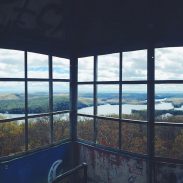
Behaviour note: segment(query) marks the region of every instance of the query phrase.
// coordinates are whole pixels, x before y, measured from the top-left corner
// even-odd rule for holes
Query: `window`
[[[101,55],[89,58],[87,57],[78,60],[78,73],[79,77],[78,84],[78,123],[77,125],[78,139],[89,141],[93,143],[108,147],[136,153],[147,154],[147,122],[148,124],[147,115],[147,87],[148,83],[147,78],[147,50],[138,50],[138,51]],[[88,74],[93,72],[93,77],[88,78],[88,75],[92,76],[92,74]]]
[[[44,147],[70,138],[70,124],[69,120],[70,104],[70,88],[69,90],[70,82],[70,64],[68,59],[59,58],[41,54],[12,50],[0,49],[0,111],[0,157],[12,155],[30,150]]]

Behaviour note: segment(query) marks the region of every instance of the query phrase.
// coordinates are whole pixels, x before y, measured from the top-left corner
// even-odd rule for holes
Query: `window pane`
[[[70,126],[69,113],[64,113],[66,114],[62,114],[54,115],[53,120],[53,128],[54,140],[55,142],[60,141],[65,139],[69,139],[70,137]]]
[[[57,82],[53,82],[53,111],[58,111],[69,110],[70,108],[70,99],[69,95],[70,91],[69,89],[70,87],[70,83],[62,82],[63,83]]]
[[[137,51],[123,52],[123,59],[122,76],[124,81],[139,80],[147,80],[147,50],[139,50]]]
[[[155,79],[158,80],[182,80],[183,78],[183,71],[182,73],[183,67],[183,47],[173,47],[171,48],[161,48],[155,49]]]
[[[19,121],[15,121],[6,123],[0,123],[0,156],[4,156],[13,155],[19,152],[21,152],[25,150],[25,144],[24,128],[25,124],[23,120]]]
[[[33,118],[28,120],[29,125],[28,126],[29,134],[28,132],[29,138],[28,136],[29,142],[29,149],[32,149],[44,146],[50,144],[50,128],[49,117],[40,117],[36,118]]]
[[[25,115],[25,98],[24,89],[25,85],[24,82],[0,82],[0,115],[4,118],[8,118],[21,117]]]
[[[47,82],[29,82],[28,85],[28,110],[29,114],[31,114],[44,113],[49,112],[49,86]]]
[[[156,156],[168,157],[170,158],[179,159],[183,159],[183,127],[165,126],[157,126],[155,129],[155,152]]]
[[[11,50],[5,49],[0,49],[0,78],[23,78],[24,76],[24,52],[22,51]]]
[[[121,140],[122,144],[122,149],[128,151],[138,153],[143,153],[143,154],[147,153],[147,126],[142,124],[135,124],[122,122],[122,126],[121,130],[122,138]]]
[[[78,85],[78,101],[77,105],[78,109],[78,113],[82,114],[86,114],[93,115],[93,85]]]
[[[98,56],[98,81],[119,81],[119,53],[113,53],[115,54],[111,54]]]
[[[156,85],[155,86],[155,120],[157,121],[170,122],[174,122],[178,123],[179,122],[183,122],[183,85],[177,84],[158,84]]]
[[[94,57],[82,57],[84,58],[79,58],[78,61],[78,81],[93,81],[93,77],[94,61]]]
[[[28,56],[28,78],[48,78],[49,74],[48,73],[48,55],[44,55],[35,53],[30,53],[29,51]]]
[[[56,79],[69,79],[70,77],[70,60],[64,58],[54,57],[53,58],[53,78]]]
[[[119,116],[119,85],[111,85],[105,84],[107,85],[98,85],[98,92],[97,96],[98,108],[98,115],[100,115],[109,117],[113,117],[118,118]]]
[[[78,116],[78,120],[77,127],[78,138],[81,139],[89,141],[93,141],[94,137],[94,120],[93,118],[85,117]]]
[[[97,142],[95,143],[100,144],[107,146],[114,147],[118,148],[119,136],[119,122],[105,119],[98,119],[97,122]]]
[[[142,85],[126,84],[127,85],[122,85],[122,117],[125,119],[144,120],[147,120],[147,87],[146,85]]]

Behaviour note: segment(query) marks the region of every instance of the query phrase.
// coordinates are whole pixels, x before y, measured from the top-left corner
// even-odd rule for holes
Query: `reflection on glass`
[[[50,144],[50,128],[49,117],[39,117],[37,118],[33,118],[28,120],[28,128],[29,134],[28,132],[29,138],[28,136],[29,142],[29,149],[32,149],[44,146]]]
[[[119,62],[120,58],[119,57],[119,53],[113,53],[115,54],[111,54],[98,56],[98,81],[119,81]]]
[[[49,112],[49,86],[47,82],[28,82],[28,110],[29,114],[31,114],[44,113]]]
[[[48,78],[49,74],[48,73],[48,55],[44,55],[35,53],[30,53],[30,51],[27,55],[28,65],[28,78]]]
[[[114,85],[102,84],[104,85],[100,85],[96,86],[98,87],[97,101],[98,106],[98,115],[117,118],[119,117],[119,85]]]
[[[141,120],[147,120],[147,87],[146,85],[142,85],[126,84],[127,85],[122,85],[122,118],[126,119]]]
[[[93,56],[91,57],[87,57],[79,58],[78,61],[78,80],[79,82],[84,81],[93,81],[93,76],[94,62],[94,58]]]
[[[53,111],[58,111],[69,110],[70,108],[70,94],[69,96],[70,90],[69,91],[70,84],[67,82],[61,82],[63,83],[57,82],[53,82]]]
[[[121,130],[122,138],[121,136],[122,149],[128,151],[138,153],[143,153],[143,154],[147,153],[147,126],[142,124],[138,124],[124,123],[123,121]]]
[[[78,135],[77,135],[79,139],[81,139],[89,141],[93,141],[94,137],[94,122],[93,118],[85,117],[79,117],[78,115],[77,131]]]
[[[183,78],[183,71],[182,73],[183,67],[183,47],[171,47],[169,48],[159,48],[155,49],[155,79],[158,80],[182,80]]]
[[[183,85],[179,84],[158,84],[156,85],[155,86],[155,119],[156,121],[171,122],[177,122],[175,123],[183,122],[183,92],[182,94],[183,89]]]
[[[141,80],[147,80],[147,50],[139,50],[137,51],[123,52],[123,61],[122,74],[122,78],[124,81]]]
[[[55,142],[60,141],[65,139],[69,139],[70,137],[70,126],[69,113],[64,113],[66,114],[62,114],[54,115],[53,118],[53,132],[54,140]]]
[[[5,49],[0,49],[0,78],[24,78],[24,52],[22,51],[11,50]]]
[[[78,85],[78,99],[77,103],[78,113],[82,114],[86,114],[93,115],[93,85]]]
[[[4,156],[13,155],[19,152],[23,152],[25,149],[25,132],[24,128],[25,124],[23,120],[19,121],[16,121],[4,123],[0,123],[0,157]],[[1,116],[0,118],[2,119]]]
[[[160,156],[165,157],[176,159],[183,159],[183,153],[182,155],[183,149],[183,127],[165,126],[156,126],[155,131],[155,152],[156,156]]]
[[[25,99],[24,86],[25,86],[24,82],[0,82],[0,113],[1,117],[6,118],[10,118],[21,117],[25,115]]]
[[[70,60],[64,58],[54,57],[53,58],[53,78],[56,79],[69,79],[70,77]]]
[[[98,119],[97,122],[97,142],[95,143],[99,144],[112,147],[118,148],[119,136],[119,122],[110,120],[102,119]]]

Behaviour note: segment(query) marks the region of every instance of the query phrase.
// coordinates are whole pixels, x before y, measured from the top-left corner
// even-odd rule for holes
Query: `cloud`
[[[173,79],[178,80],[183,79],[183,47],[175,47],[173,48],[160,48],[155,50],[155,63],[156,68],[155,73],[155,78],[158,80],[171,80]]]
[[[137,51],[124,52],[123,55],[123,67],[122,71],[123,75],[123,79],[124,81],[139,80],[147,80],[147,50],[139,50]]]
[[[78,81],[93,81],[93,75],[94,61],[94,57],[82,57],[84,58],[79,58],[78,61]]]

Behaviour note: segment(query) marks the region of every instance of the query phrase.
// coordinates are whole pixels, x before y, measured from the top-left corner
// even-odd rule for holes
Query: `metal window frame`
[[[183,84],[183,80],[155,80],[155,47],[151,44],[147,49],[147,80],[123,81],[122,77],[123,59],[123,52],[120,52],[119,60],[120,64],[119,73],[119,81],[98,81],[97,78],[98,72],[97,63],[98,59],[98,55],[94,55],[94,81],[77,81],[77,85],[81,86],[84,85],[94,85],[94,115],[92,115],[77,113],[78,116],[89,117],[94,119],[94,133],[95,135],[93,143],[82,139],[77,139],[79,143],[86,145],[90,145],[105,149],[105,150],[109,150],[127,155],[131,155],[135,157],[140,157],[147,161],[147,171],[148,175],[147,178],[148,183],[154,183],[155,169],[156,163],[159,162],[163,163],[163,162],[176,164],[176,163],[180,164],[180,162],[183,163],[183,160],[179,160],[170,158],[159,157],[155,155],[155,146],[154,142],[155,138],[155,126],[166,126],[183,127],[183,123],[163,122],[155,122],[155,84]],[[127,119],[122,119],[122,94],[123,88],[122,90],[124,84],[138,84],[136,85],[145,84],[147,87],[147,121]],[[135,153],[123,150],[121,142],[122,135],[121,129],[123,122],[135,124],[139,124],[146,125],[147,129],[147,154],[143,154]],[[100,116],[98,116],[97,109],[97,86],[100,84],[109,85],[107,84],[119,85],[119,118],[115,118]],[[97,119],[104,119],[119,122],[119,145],[118,149],[105,146],[100,144],[96,144],[97,123]]]
[[[60,111],[53,111],[53,82],[67,83],[71,83],[71,75],[69,79],[58,79],[53,78],[53,56],[51,55],[46,55],[48,58],[48,78],[28,78],[28,52],[29,51],[25,50],[23,51],[22,51],[24,55],[24,78],[0,78],[0,82],[22,82],[24,85],[24,93],[25,115],[24,113],[22,117],[9,118],[5,119],[0,119],[0,124],[18,121],[19,120],[24,120],[24,124],[25,130],[24,134],[25,138],[25,142],[24,147],[25,145],[25,151],[16,153],[15,155],[9,155],[0,157],[0,160],[5,160],[11,158],[12,158],[26,154],[29,154],[30,152],[34,152],[40,149],[44,149],[45,147],[47,148],[59,143],[70,141],[71,138],[67,139],[64,139],[58,142],[54,142],[53,129],[53,120],[54,115],[65,114],[69,114],[71,110],[72,109]],[[49,104],[49,111],[46,113],[33,114],[29,114],[28,109],[28,92],[29,94],[28,87],[28,82],[48,82],[49,91],[48,96],[49,94],[48,106]],[[49,117],[50,129],[50,144],[38,147],[33,149],[29,149],[29,137],[28,120],[34,118],[45,117],[45,116]],[[70,59],[68,59],[69,65],[69,70],[71,70],[71,63]],[[71,98],[70,100],[70,104],[72,102]],[[69,97],[70,95],[70,90],[69,92]]]

